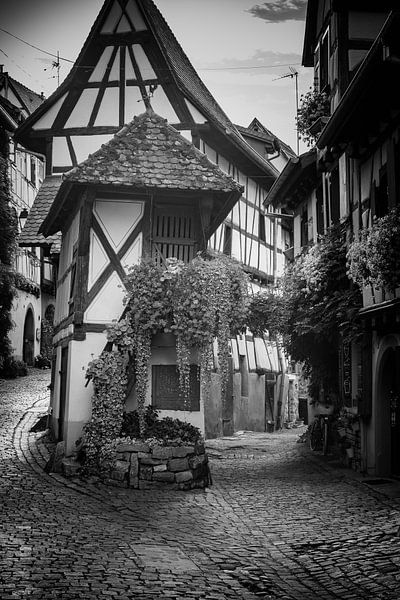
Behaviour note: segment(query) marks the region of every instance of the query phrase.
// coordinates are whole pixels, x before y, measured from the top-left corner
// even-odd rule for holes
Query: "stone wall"
[[[117,447],[117,460],[105,482],[112,485],[137,489],[150,489],[167,485],[174,489],[187,490],[195,488],[206,488],[209,484],[209,473],[208,458],[203,444],[192,446],[157,446],[151,447],[145,443],[134,443],[122,444]]]

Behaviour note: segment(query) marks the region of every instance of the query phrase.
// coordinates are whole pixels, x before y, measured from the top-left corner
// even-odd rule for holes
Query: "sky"
[[[296,79],[298,83],[298,98],[311,87],[313,76],[312,69],[301,67],[306,0],[269,0],[261,3],[256,0],[154,0],[203,82],[233,123],[248,127],[254,116],[283,141],[296,151],[297,139],[295,122],[296,108]],[[56,88],[58,79],[57,70],[52,64],[60,53],[59,83],[66,77],[79,53],[102,6],[104,0],[3,0],[0,4],[0,62],[12,77],[38,93],[43,92],[47,98]],[[308,150],[300,141],[300,153]],[[290,76],[293,71],[299,75]]]

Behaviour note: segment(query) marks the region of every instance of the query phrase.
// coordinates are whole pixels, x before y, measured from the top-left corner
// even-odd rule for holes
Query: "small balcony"
[[[21,248],[17,250],[15,260],[15,267],[16,273],[21,275],[25,278],[32,284],[39,286],[40,284],[40,278],[41,274],[40,269],[40,259],[32,252],[27,249]]]

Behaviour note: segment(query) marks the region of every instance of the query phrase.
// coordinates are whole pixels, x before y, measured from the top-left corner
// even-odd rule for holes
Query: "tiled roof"
[[[221,192],[241,192],[243,188],[230,177],[226,175],[202,153],[198,150],[164,119],[149,111],[137,117],[122,129],[107,143],[82,163],[64,175],[66,182],[124,185],[146,188],[212,191]]]
[[[228,133],[232,142],[256,162],[260,167],[276,176],[278,173],[274,166],[270,164],[257,153],[243,137],[216,101],[203,82],[190,62],[166,21],[152,0],[141,0],[141,4],[149,20],[154,35],[175,79],[178,86],[184,93],[209,119],[215,125],[225,133]]]
[[[31,114],[44,102],[45,98],[39,94],[31,90],[16,80],[9,76],[8,75],[10,83],[19,96],[25,105],[29,113]]]
[[[278,141],[279,145],[289,156],[293,157],[297,156],[293,149],[279,138],[276,136],[255,117],[246,129],[250,133],[254,134],[270,136]]]
[[[271,134],[268,134],[264,132],[256,131],[250,129],[236,124],[236,127],[245,139],[249,137],[257,140],[264,143],[267,148],[268,153],[272,153],[276,151],[275,143],[276,137]]]
[[[230,145],[231,149],[248,159],[263,172],[268,179],[274,180],[279,173],[275,167],[258,154],[244,138],[219,105],[198,75],[164,18],[152,0],[138,0],[139,5],[153,35],[154,39],[166,62],[168,70],[172,76],[179,90],[204,116],[211,125],[221,134],[225,136],[225,142]],[[19,128],[16,138],[23,143],[28,144],[27,138],[33,125],[45,112],[51,106],[68,90],[74,85],[75,79],[81,71],[86,59],[86,55],[92,43],[97,43],[96,37],[112,4],[113,0],[106,0],[99,14],[71,71],[62,83],[33,117],[29,117]]]
[[[60,245],[60,235],[56,234],[46,238],[41,234],[37,233],[50,208],[63,180],[59,175],[45,178],[41,186],[30,211],[24,227],[19,238],[19,246],[37,246],[52,245],[55,251]]]

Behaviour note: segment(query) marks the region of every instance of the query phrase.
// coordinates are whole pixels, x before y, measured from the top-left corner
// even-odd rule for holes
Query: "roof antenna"
[[[57,70],[57,75],[55,76],[51,76],[51,78],[53,78],[57,77],[57,87],[59,87],[60,75],[60,60],[59,51],[57,51],[57,60],[53,60],[51,63],[51,68],[56,68]],[[44,71],[46,71],[49,69],[45,68]]]
[[[280,77],[273,79],[273,81],[281,79],[290,77],[290,78],[295,80],[295,90],[296,110],[296,143],[297,155],[299,155],[299,134],[297,122],[298,111],[299,107],[298,86],[298,72],[294,68],[290,66],[289,69],[289,73],[285,74]]]

